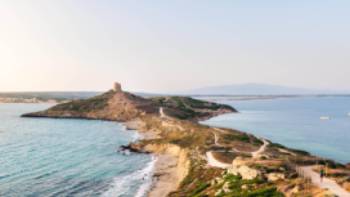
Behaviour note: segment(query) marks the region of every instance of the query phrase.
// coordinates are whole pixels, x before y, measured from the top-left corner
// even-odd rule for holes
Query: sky
[[[122,83],[124,88],[133,91],[158,92],[172,92],[202,87],[228,84],[261,83],[307,88],[341,90],[350,88],[350,0],[296,0],[292,1],[270,0],[227,0],[209,1],[203,0],[175,0],[171,1],[155,0],[142,1],[94,0],[0,0],[0,91],[99,91],[109,89],[114,81]]]

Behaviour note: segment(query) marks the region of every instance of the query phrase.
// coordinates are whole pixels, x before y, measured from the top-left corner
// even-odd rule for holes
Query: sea
[[[52,105],[46,104],[0,104],[0,196],[8,197],[27,196],[33,197],[42,196],[95,196],[116,197],[121,196],[125,197],[144,196],[151,185],[152,174],[155,158],[149,155],[119,153],[118,148],[122,145],[126,145],[139,137],[135,131],[126,130],[121,124],[114,122],[91,120],[49,119],[45,118],[21,118],[20,114],[47,109]]]
[[[232,128],[251,133],[259,137],[262,137],[284,145],[291,148],[306,150],[312,154],[337,161],[344,164],[350,162],[350,96],[301,96],[297,97],[287,97],[264,99],[251,99],[223,97],[217,98],[213,97],[208,99],[214,101],[231,105],[237,109],[239,113],[228,114],[216,117],[202,123],[204,124]]]

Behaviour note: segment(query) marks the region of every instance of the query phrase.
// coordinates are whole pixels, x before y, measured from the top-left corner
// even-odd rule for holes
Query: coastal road
[[[324,177],[322,183],[319,174],[312,170],[313,166],[302,166],[304,167],[299,167],[303,174],[303,176],[311,179],[312,183],[319,187],[324,189],[328,189],[330,191],[334,194],[340,197],[350,197],[350,193],[337,184],[335,181]]]

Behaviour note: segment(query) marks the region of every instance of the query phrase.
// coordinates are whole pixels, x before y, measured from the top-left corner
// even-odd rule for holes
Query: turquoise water
[[[350,116],[347,115],[350,111],[350,97],[342,97],[312,97],[282,98],[276,99],[236,101],[234,100],[221,100],[217,101],[232,105],[241,112],[234,114],[229,114],[217,117],[205,122],[205,124],[234,128],[260,136],[285,145],[289,147],[306,150],[314,154],[335,160],[344,163],[350,162]],[[331,120],[320,120],[320,116],[329,116]]]
[[[0,104],[0,196],[142,196],[150,183],[153,160],[149,155],[138,154],[124,155],[117,152],[118,146],[127,144],[136,138],[137,134],[131,131],[126,131],[120,124],[113,122],[81,120],[72,120],[20,118],[20,114],[49,108],[48,104]]]

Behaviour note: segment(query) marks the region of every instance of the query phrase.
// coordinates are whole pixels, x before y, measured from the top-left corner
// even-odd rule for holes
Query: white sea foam
[[[132,137],[133,138],[132,141],[134,142],[143,138],[142,137],[138,132],[135,132]]]
[[[137,130],[129,130],[126,125],[123,124],[122,127],[123,130],[126,131],[131,132],[133,133],[132,138],[132,142],[134,142],[138,140],[142,139],[142,134],[141,136]]]
[[[138,197],[144,197],[150,189],[152,185],[152,176],[153,178],[155,164],[157,159],[153,156],[152,155],[152,160],[148,163],[147,164],[145,168],[139,170],[127,175],[115,177],[108,191],[107,191],[101,196],[106,197],[116,197],[128,195]]]

